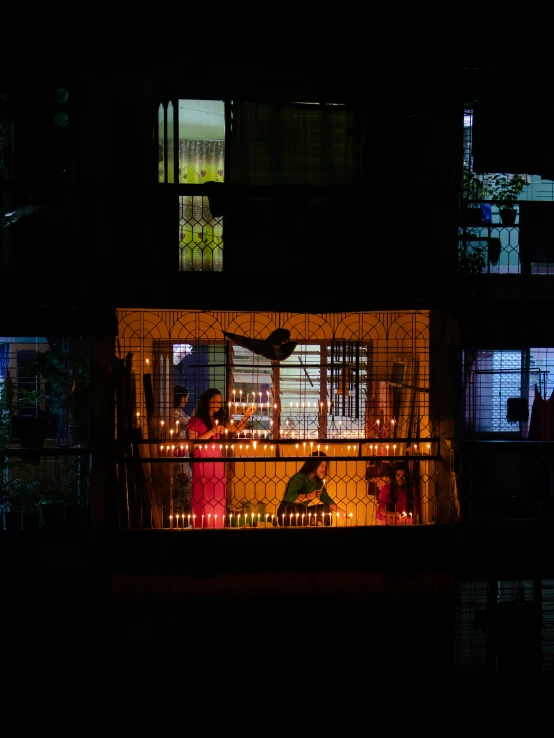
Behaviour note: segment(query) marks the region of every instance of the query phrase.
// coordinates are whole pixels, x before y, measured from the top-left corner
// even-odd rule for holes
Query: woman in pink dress
[[[220,432],[226,429],[230,432],[241,431],[255,410],[254,406],[247,407],[241,420],[235,424],[225,421],[225,416],[221,414],[222,406],[222,396],[219,390],[210,387],[199,397],[195,414],[188,422],[188,433],[189,441],[196,441],[194,445],[192,471],[192,505],[196,528],[202,527],[202,516],[204,516],[204,526],[208,526],[208,515],[210,515],[210,527],[224,528],[227,500],[226,496],[227,480],[225,472],[225,462],[213,460],[223,458],[220,446]]]

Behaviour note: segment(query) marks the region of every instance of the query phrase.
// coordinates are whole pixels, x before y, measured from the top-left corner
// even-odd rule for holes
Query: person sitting
[[[376,481],[378,489],[378,502],[376,516],[378,525],[411,525],[417,522],[419,515],[419,502],[414,483],[408,478],[406,469],[403,464],[396,464],[395,479],[387,476],[380,477]]]
[[[315,451],[304,463],[298,472],[289,478],[284,496],[279,505],[277,512],[277,523],[282,526],[311,525],[323,524],[329,526],[332,521],[332,513],[347,514],[345,509],[341,508],[329,495],[326,488],[327,478],[327,460],[319,457],[326,457],[326,453]]]

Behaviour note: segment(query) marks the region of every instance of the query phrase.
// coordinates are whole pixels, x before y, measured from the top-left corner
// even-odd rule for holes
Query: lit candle
[[[330,520],[329,523],[331,527],[332,525],[332,512],[330,512],[329,515]]]
[[[340,514],[338,511],[336,514],[336,527],[338,527],[339,520],[340,518]]]
[[[160,456],[163,456],[164,447],[162,444],[160,447]]]
[[[164,436],[164,422],[162,419],[161,424],[161,431],[162,439]]]
[[[298,522],[299,514],[297,511],[296,516],[296,527],[298,527]]]
[[[311,517],[312,513],[310,511],[308,514],[308,526],[310,526],[311,521]]]
[[[172,429],[170,429],[170,440],[174,440],[173,439],[174,430]]]
[[[302,517],[301,523],[303,527],[304,525],[304,519],[305,515],[303,512]]]
[[[170,524],[170,529],[174,528],[173,527],[173,516],[171,515],[169,516]]]
[[[188,518],[188,527],[190,527],[191,521],[191,516],[189,513]]]
[[[231,514],[230,513],[229,520],[229,527],[232,527],[232,519],[233,515]]]
[[[413,517],[411,511],[409,514],[410,519],[410,523],[411,525],[413,521],[412,519]]]
[[[282,527],[285,527],[285,514],[282,514]]]
[[[394,444],[393,447],[393,455],[396,455],[396,444]]]
[[[208,529],[210,526],[210,522],[211,514],[208,514]]]
[[[292,515],[292,513],[290,514],[289,527],[293,526],[292,525],[293,513]]]
[[[241,515],[239,512],[237,519],[237,528],[240,528],[240,519]]]

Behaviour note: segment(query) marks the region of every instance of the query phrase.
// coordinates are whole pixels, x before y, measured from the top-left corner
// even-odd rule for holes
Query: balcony
[[[458,228],[458,260],[460,268],[475,273],[502,275],[554,275],[554,249],[551,245],[550,218],[554,216],[554,203],[528,203],[516,205],[516,220],[514,225],[506,225],[501,220],[500,212],[491,201],[474,201],[462,217],[463,222]]]

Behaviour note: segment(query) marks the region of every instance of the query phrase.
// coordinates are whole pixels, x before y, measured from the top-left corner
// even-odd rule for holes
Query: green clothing
[[[323,482],[317,475],[313,480],[306,474],[298,472],[291,477],[288,483],[284,498],[285,501],[296,503],[299,494],[306,494],[311,493],[315,490],[320,490],[323,486]],[[335,504],[332,498],[330,497],[325,489],[321,493],[319,497],[319,501],[326,505],[331,505]],[[314,504],[318,504],[318,499],[317,497],[301,503],[307,505]]]

